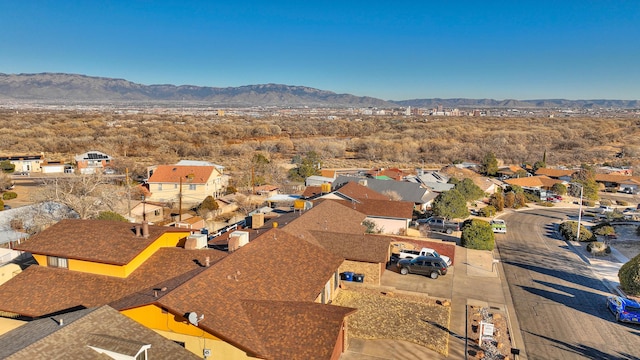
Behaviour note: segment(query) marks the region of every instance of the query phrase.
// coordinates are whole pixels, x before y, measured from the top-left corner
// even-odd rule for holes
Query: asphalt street
[[[508,222],[508,234],[497,236],[497,245],[519,322],[529,359],[640,359],[640,326],[617,323],[605,306],[606,296],[611,294],[606,286],[586,263],[570,249],[566,242],[556,237],[555,226],[576,210],[556,209],[538,209],[511,213],[501,217]]]

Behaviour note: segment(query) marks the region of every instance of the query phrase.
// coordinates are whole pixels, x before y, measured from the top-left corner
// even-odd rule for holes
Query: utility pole
[[[130,190],[131,190],[129,178],[129,171],[127,167],[125,170],[125,180],[127,185],[127,189],[128,209],[128,213],[130,219],[131,217],[131,194]]]
[[[179,184],[179,222],[183,221],[182,220],[181,214],[182,206],[182,177],[180,177]]]

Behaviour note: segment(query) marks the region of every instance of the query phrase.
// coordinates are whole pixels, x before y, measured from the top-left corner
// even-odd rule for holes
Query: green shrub
[[[616,233],[615,229],[607,222],[592,227],[592,232],[598,235],[604,236],[611,235],[615,235]]]
[[[17,193],[10,191],[9,191],[2,194],[2,199],[5,200],[9,200],[17,198]]]
[[[553,207],[554,205],[553,203],[548,201],[543,201],[545,202],[540,202],[536,205],[547,207]]]
[[[592,207],[596,206],[595,205],[595,201],[593,200],[585,200],[587,199],[583,200],[583,206]]]
[[[100,212],[96,218],[98,220],[105,220],[116,221],[129,222],[125,217],[119,214],[112,211],[102,211],[104,212]]]
[[[597,241],[593,241],[588,244],[586,248],[588,252],[594,255],[602,255],[611,253],[611,251],[610,246],[609,246],[602,242]]]
[[[576,239],[577,229],[577,221],[566,221],[559,225],[559,231],[562,236],[566,240],[574,241]],[[596,241],[595,235],[585,227],[581,226],[580,230],[580,234],[579,241]]]
[[[3,211],[4,209],[4,203],[1,199],[0,201],[0,211]]]
[[[492,217],[496,215],[497,211],[495,207],[491,205],[489,205],[483,208],[478,211],[479,215],[483,217]]]
[[[621,287],[627,294],[634,295],[640,295],[640,254],[621,266],[618,274],[621,286]]]
[[[478,219],[470,219],[463,222],[462,229],[461,242],[462,246],[470,249],[487,250],[493,250],[495,243],[495,237],[489,222]]]
[[[612,205],[612,201],[608,199],[602,199],[599,201],[600,205],[606,206],[610,206]]]
[[[622,206],[629,206],[629,202],[622,200],[616,200],[616,204]]]

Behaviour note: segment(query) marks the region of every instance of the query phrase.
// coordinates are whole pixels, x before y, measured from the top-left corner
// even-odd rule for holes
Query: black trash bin
[[[354,274],[353,279],[354,282],[358,282],[362,283],[364,280],[364,274]]]

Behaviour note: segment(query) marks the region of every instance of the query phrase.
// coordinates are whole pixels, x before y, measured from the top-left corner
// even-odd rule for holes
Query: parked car
[[[437,251],[431,248],[426,248],[426,247],[419,250],[409,249],[402,249],[396,254],[391,255],[396,256],[398,260],[403,259],[411,259],[422,256],[429,256],[443,259],[447,265],[447,266],[451,266],[451,261],[449,257],[444,255],[440,255]]]
[[[9,205],[4,204],[6,205],[3,206],[3,210],[8,210],[13,208]]]
[[[607,299],[607,308],[615,315],[616,321],[623,322],[627,322],[640,323],[640,304],[636,301],[626,298],[618,296],[608,296]]]
[[[428,275],[430,278],[435,279],[442,275],[446,275],[448,268],[444,260],[440,258],[429,256],[422,256],[412,259],[402,259],[396,264],[400,274],[405,275],[410,273],[415,274]]]
[[[460,231],[460,223],[456,222],[449,221],[441,217],[431,217],[426,219],[420,219],[417,221],[419,225],[424,224],[429,225],[429,230],[434,231],[444,232],[450,235],[454,231]]]
[[[495,233],[506,233],[507,231],[506,223],[504,220],[500,219],[494,219],[490,222],[492,230]]]
[[[598,207],[598,212],[602,214],[606,213],[613,212],[613,208],[609,207],[611,206],[600,205],[599,209]]]

